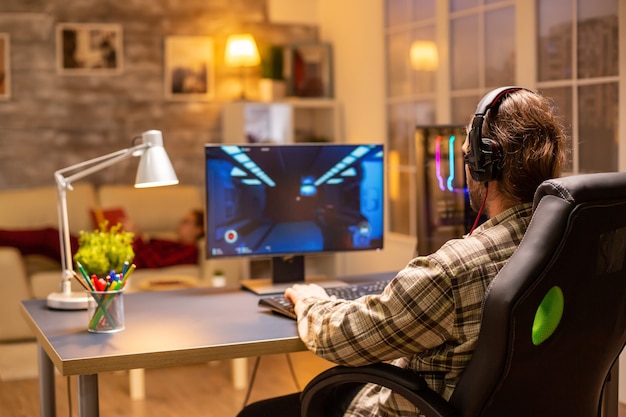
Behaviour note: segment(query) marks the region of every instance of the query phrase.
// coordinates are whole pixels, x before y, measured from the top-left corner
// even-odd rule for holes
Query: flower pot
[[[212,286],[217,287],[222,287],[226,285],[226,279],[224,275],[213,275],[211,283],[212,283]]]
[[[286,96],[286,82],[282,80],[277,80],[266,78],[262,78],[259,82],[259,96],[261,101],[268,102],[279,100]]]

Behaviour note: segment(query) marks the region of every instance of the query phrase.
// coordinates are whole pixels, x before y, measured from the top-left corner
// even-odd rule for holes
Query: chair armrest
[[[413,404],[427,417],[455,417],[460,414],[444,399],[438,394],[427,386],[426,382],[418,373],[389,364],[379,363],[360,367],[353,367],[337,366],[329,369],[316,376],[304,389],[301,395],[301,403],[302,417],[323,417],[324,399],[329,390],[338,385],[353,383],[371,383],[383,386],[402,396]]]

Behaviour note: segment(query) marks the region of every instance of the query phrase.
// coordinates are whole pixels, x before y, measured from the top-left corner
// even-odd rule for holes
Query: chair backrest
[[[607,375],[626,342],[626,172],[578,175],[543,182],[535,195],[535,211],[527,232],[516,252],[494,280],[485,300],[480,334],[475,352],[450,401],[464,417],[569,416],[586,417],[599,415],[602,389]]]

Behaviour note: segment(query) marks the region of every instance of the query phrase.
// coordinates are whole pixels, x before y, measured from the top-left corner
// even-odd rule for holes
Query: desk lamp
[[[51,308],[65,310],[75,310],[86,309],[88,297],[84,292],[76,293],[71,291],[71,280],[74,273],[71,250],[66,191],[74,189],[71,183],[131,157],[141,156],[135,182],[135,188],[143,188],[178,184],[178,180],[171,163],[163,146],[162,132],[154,129],[142,133],[141,137],[134,138],[130,148],[124,149],[67,167],[53,173],[57,184],[57,202],[62,272],[61,292],[51,293],[47,298],[47,305]],[[141,139],[143,143],[135,144],[136,139]]]
[[[240,81],[242,85],[241,99],[245,101],[246,97],[245,91],[246,89],[246,80],[243,72],[245,67],[252,67],[260,64],[260,57],[256,43],[252,35],[248,34],[238,34],[234,35],[231,35],[227,38],[225,52],[225,64],[232,67],[238,67],[240,71]]]

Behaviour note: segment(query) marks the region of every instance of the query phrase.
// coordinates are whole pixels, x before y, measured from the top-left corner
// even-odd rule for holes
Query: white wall
[[[268,0],[268,19],[273,23],[291,23],[317,25],[319,20],[318,17],[318,11],[317,0]]]
[[[331,41],[334,51],[335,95],[344,108],[344,117],[345,136],[348,142],[383,142],[386,136],[385,117],[385,72],[383,34],[383,0],[372,0],[364,2],[360,0],[318,0],[318,12],[321,41]]]
[[[321,40],[331,42],[333,46],[334,62],[335,95],[342,109],[345,141],[353,143],[384,143],[386,138],[384,22],[384,5],[382,0],[317,0],[320,32]],[[387,234],[384,249],[377,253],[369,251],[360,253],[342,254],[337,257],[337,275],[377,272],[402,269],[412,257],[415,249],[415,239]]]

